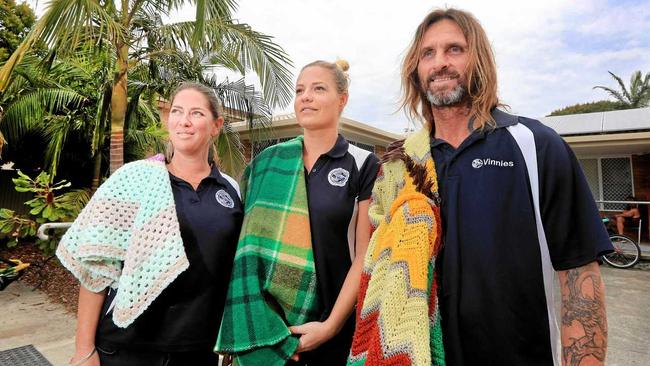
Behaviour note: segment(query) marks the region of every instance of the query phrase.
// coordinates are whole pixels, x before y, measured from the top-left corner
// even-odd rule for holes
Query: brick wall
[[[386,149],[384,146],[376,145],[375,146],[375,154],[379,157],[380,157],[385,153]]]
[[[642,155],[632,155],[633,175],[635,196],[641,200],[650,200],[650,154],[646,154]]]
[[[244,148],[244,157],[246,162],[248,163],[251,161],[252,149],[251,144],[249,140],[244,140],[243,139],[242,144]]]
[[[646,154],[642,155],[632,155],[633,176],[635,197],[639,200],[644,201],[650,201],[650,154]],[[650,220],[647,219],[648,215],[642,213],[642,217],[646,218],[646,223],[643,225],[642,240],[648,240],[648,233],[650,230]],[[646,206],[646,210],[649,210],[650,208]]]

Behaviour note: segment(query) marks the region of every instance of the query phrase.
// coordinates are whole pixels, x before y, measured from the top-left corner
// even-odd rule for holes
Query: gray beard
[[[454,89],[447,93],[443,92],[434,93],[430,90],[427,90],[426,93],[428,101],[433,105],[437,107],[445,107],[455,105],[462,101],[466,93],[465,88],[461,85],[457,85]]]

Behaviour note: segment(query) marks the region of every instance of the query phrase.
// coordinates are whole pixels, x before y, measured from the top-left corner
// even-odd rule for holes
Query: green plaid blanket
[[[298,338],[290,333],[288,326],[316,320],[318,316],[315,312],[316,284],[302,152],[302,135],[291,140],[266,149],[254,159],[245,171],[242,186],[242,192],[245,205],[245,216],[239,240],[221,327],[215,351],[235,354],[239,365],[244,366],[283,366],[297,348]]]

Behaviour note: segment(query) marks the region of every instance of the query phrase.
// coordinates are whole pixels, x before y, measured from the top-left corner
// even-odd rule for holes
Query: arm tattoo
[[[604,362],[607,344],[607,326],[604,302],[604,291],[600,274],[590,266],[598,266],[594,263],[586,266],[566,271],[566,280],[561,284],[562,290],[562,318],[563,332],[572,330],[568,338],[570,342],[566,345],[563,341],[563,360],[565,365],[579,366],[584,358],[591,356],[599,361]],[[576,333],[575,329],[582,329]]]

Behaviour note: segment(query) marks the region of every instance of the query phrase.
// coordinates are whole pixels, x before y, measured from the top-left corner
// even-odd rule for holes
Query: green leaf
[[[33,208],[29,213],[30,215],[34,215],[35,216],[40,214],[46,206],[44,205],[40,206],[38,206]]]
[[[14,230],[13,229],[14,225],[12,223],[8,222],[4,222],[0,224],[0,233],[7,234]]]
[[[53,214],[53,208],[51,205],[47,205],[43,211],[42,214],[43,217],[49,220],[54,221],[50,219]]]

